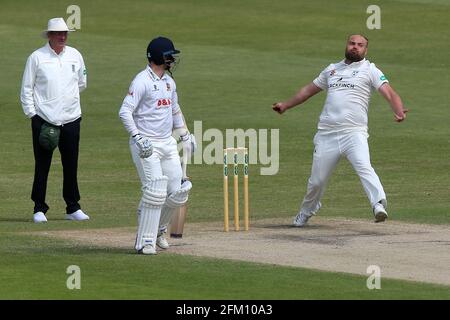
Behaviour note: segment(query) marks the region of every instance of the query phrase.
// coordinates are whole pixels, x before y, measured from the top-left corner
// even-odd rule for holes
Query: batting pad
[[[187,202],[188,198],[188,194],[192,187],[192,183],[191,182],[187,180],[182,184],[180,189],[169,195],[165,203],[168,207],[175,208],[179,207],[183,205]]]
[[[176,208],[172,208],[167,206],[168,205],[164,205],[161,210],[161,212],[159,224],[159,233],[163,233],[166,232],[168,226],[172,218],[172,217],[176,210]]]
[[[161,216],[159,225],[159,229],[160,233],[165,232],[169,223],[170,223],[172,217],[176,209],[186,203],[188,199],[188,194],[192,187],[192,183],[189,181],[185,181],[181,186],[181,188],[169,196],[166,201],[162,208],[161,212]]]
[[[162,176],[157,178],[150,180],[144,187],[142,198],[142,202],[144,206],[146,205],[150,206],[161,207],[165,203],[167,194],[167,189],[168,177]]]
[[[146,205],[143,205],[141,211],[139,222],[138,229],[135,246],[136,250],[141,250],[145,245],[151,245],[155,248],[157,234],[161,211],[161,207],[150,207]]]
[[[149,181],[149,183],[145,185],[140,208],[139,222],[135,246],[136,250],[141,250],[144,246],[151,245],[155,248],[161,211],[161,208],[165,201],[167,192],[167,184],[168,178],[164,176]]]

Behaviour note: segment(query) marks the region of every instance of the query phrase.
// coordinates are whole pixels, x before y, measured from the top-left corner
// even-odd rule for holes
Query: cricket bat
[[[170,226],[170,236],[173,238],[182,238],[184,226],[186,220],[187,212],[187,202],[184,205],[176,209],[175,213],[173,215]],[[191,179],[187,175],[187,156],[183,151],[183,155],[181,159],[182,175],[182,183],[185,181]]]

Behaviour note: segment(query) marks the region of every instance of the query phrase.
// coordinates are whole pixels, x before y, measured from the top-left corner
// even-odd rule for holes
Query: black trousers
[[[77,177],[78,160],[80,133],[80,127],[81,117],[75,121],[61,126],[60,136],[58,148],[60,152],[63,169],[63,197],[66,203],[66,213],[69,214],[81,209],[79,203],[80,197],[78,186]],[[34,209],[34,213],[41,211],[45,214],[49,208],[45,201],[47,188],[47,181],[52,159],[53,151],[49,151],[40,146],[39,141],[39,135],[41,127],[45,120],[36,115],[31,119],[32,128],[33,146],[35,162],[35,170],[34,179],[31,197],[35,204]]]

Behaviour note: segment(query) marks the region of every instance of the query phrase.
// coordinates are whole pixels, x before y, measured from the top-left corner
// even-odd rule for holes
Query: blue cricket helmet
[[[151,40],[147,48],[147,57],[149,61],[154,63],[157,65],[162,65],[166,63],[165,59],[174,60],[173,55],[181,52],[175,48],[173,42],[169,39],[161,36]]]

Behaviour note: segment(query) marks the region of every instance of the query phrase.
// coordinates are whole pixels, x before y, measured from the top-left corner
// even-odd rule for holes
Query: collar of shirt
[[[362,64],[366,62],[366,60],[364,57],[363,59],[357,62],[353,62],[349,64],[347,64],[345,63],[345,59],[341,60],[339,64],[343,66],[350,67],[356,67],[356,68],[361,66]]]
[[[46,47],[50,52],[57,56],[61,56],[65,53],[66,49],[66,47],[65,45],[62,51],[59,55],[52,49],[49,43],[50,42],[47,42]]]
[[[159,78],[159,77],[151,68],[148,64],[146,68],[152,79],[152,80],[156,81],[163,80],[167,80],[168,78],[167,74],[165,72],[161,78]]]

